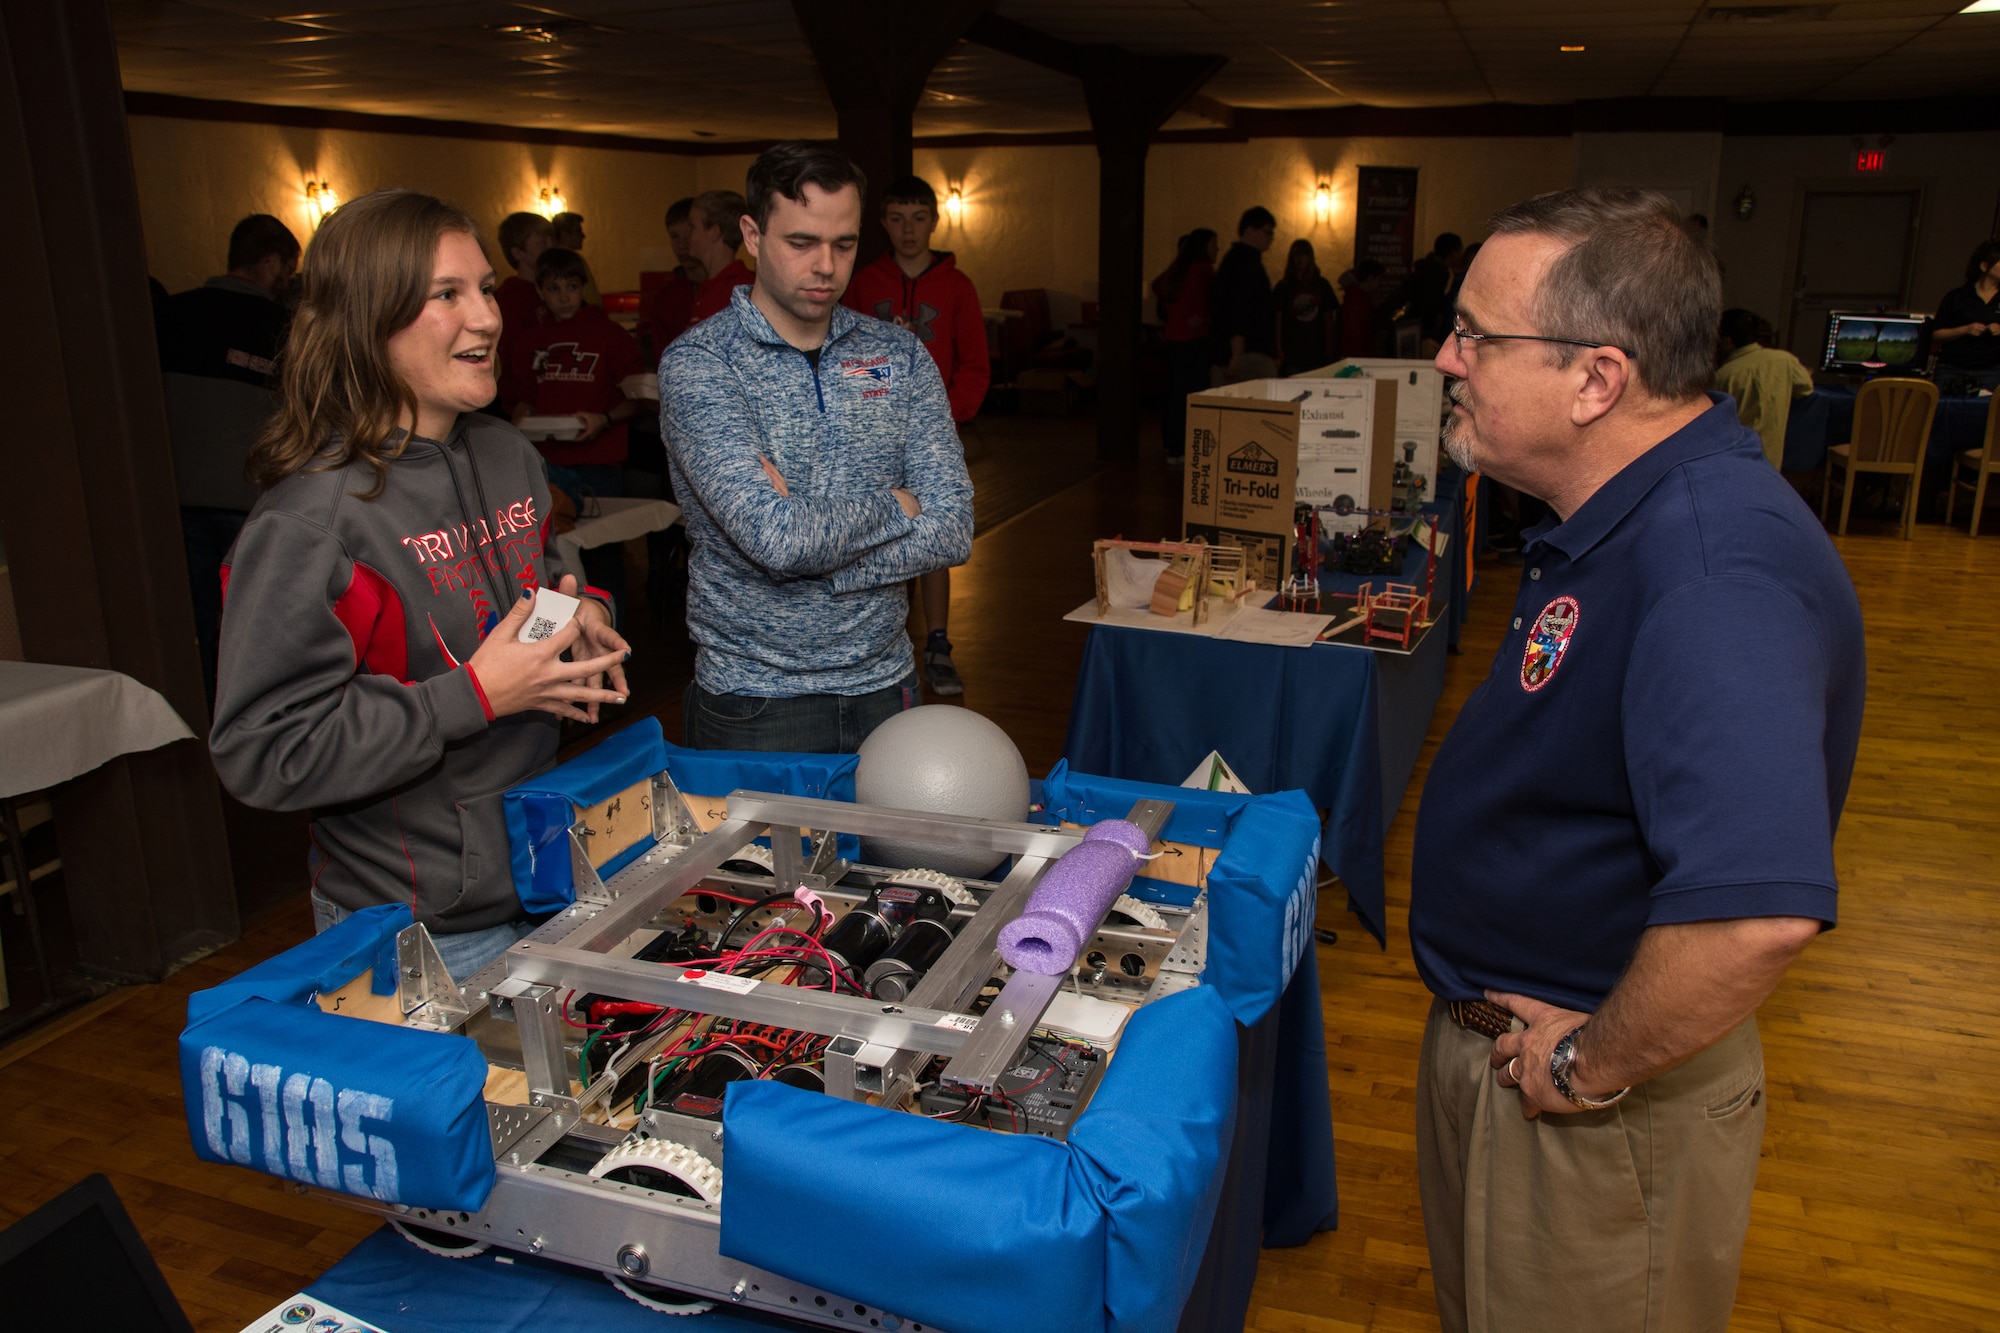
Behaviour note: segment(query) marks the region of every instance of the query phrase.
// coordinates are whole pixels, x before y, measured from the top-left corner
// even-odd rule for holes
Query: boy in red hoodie
[[[618,473],[627,453],[627,426],[638,404],[625,397],[620,385],[625,378],[646,370],[636,341],[599,308],[583,301],[586,270],[580,255],[565,249],[548,249],[537,260],[537,287],[546,310],[543,321],[510,342],[507,372],[515,422],[530,416],[573,415],[583,418],[584,430],[576,440],[541,440],[536,446],[551,464],[572,469],[599,495],[618,494]]]
[[[957,269],[953,254],[929,248],[939,218],[935,191],[923,179],[910,175],[891,184],[883,193],[882,219],[892,250],[855,273],[842,300],[848,307],[914,331],[939,367],[956,424],[964,425],[977,414],[989,385],[990,369],[983,314],[973,282]],[[964,683],[953,665],[947,631],[950,581],[948,568],[923,575],[918,581],[929,632],[923,655],[926,683],[939,696],[962,695]]]

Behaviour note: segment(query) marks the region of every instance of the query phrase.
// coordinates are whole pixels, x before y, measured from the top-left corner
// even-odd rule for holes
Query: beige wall
[[[1784,330],[1789,319],[1793,255],[1806,190],[1816,188],[1919,186],[1924,195],[1909,302],[1913,309],[1931,311],[1945,292],[1962,284],[1964,262],[1976,244],[1994,234],[1996,205],[2000,205],[2000,132],[1899,135],[1889,146],[1889,172],[1860,177],[1849,170],[1854,142],[1847,136],[1729,138],[1723,144],[1713,232],[1724,267],[1727,303],[1755,310]],[[1752,220],[1738,221],[1731,202],[1747,183],[1758,201]]]
[[[1361,165],[1408,166],[1420,169],[1416,230],[1421,254],[1438,231],[1455,230],[1475,240],[1491,211],[1525,196],[1569,183],[1573,145],[1564,138],[1473,139],[1259,139],[1246,144],[1161,144],[1148,155],[1145,269],[1148,279],[1171,262],[1175,238],[1196,227],[1208,226],[1230,241],[1240,212],[1255,203],[1269,207],[1278,219],[1278,237],[1266,264],[1275,275],[1293,238],[1313,240],[1323,270],[1331,276],[1352,265],[1357,171]],[[965,204],[960,224],[941,226],[937,244],[954,250],[990,306],[1008,289],[1044,286],[1071,300],[1096,299],[1098,158],[1090,146],[918,149],[915,167],[938,189],[961,188]],[[1332,206],[1325,222],[1315,217],[1313,194],[1322,179],[1332,185]]]
[[[1278,238],[1267,264],[1275,275],[1292,238],[1311,238],[1329,276],[1352,263],[1356,169],[1363,164],[1419,168],[1417,249],[1445,229],[1477,240],[1492,210],[1579,179],[1685,188],[1709,214],[1726,273],[1726,297],[1784,325],[1798,208],[1806,187],[1870,182],[1922,184],[1926,194],[1911,304],[1926,309],[1959,280],[1964,257],[1992,229],[2000,183],[2000,133],[1902,135],[1890,146],[1892,174],[1858,179],[1847,172],[1847,137],[1724,138],[1711,134],[1645,134],[1534,138],[1267,139],[1243,144],[1162,144],[1149,154],[1145,273],[1150,277],[1169,262],[1175,237],[1196,226],[1211,226],[1227,240],[1242,209],[1261,202],[1279,218]],[[309,175],[326,177],[345,198],[393,184],[428,190],[463,204],[491,229],[506,212],[532,206],[540,184],[552,180],[587,219],[587,252],[606,290],[635,287],[639,270],[671,265],[660,217],[672,199],[708,188],[741,189],[748,155],[702,157],[135,117],[129,120],[151,269],[173,291],[221,271],[228,230],[243,214],[267,210],[285,219],[304,240],[312,231],[302,184]],[[1091,146],[920,148],[915,168],[942,191],[957,186],[966,204],[960,221],[941,225],[936,244],[954,250],[988,306],[1012,288],[1050,287],[1060,321],[1096,294],[1097,157]],[[1760,201],[1752,221],[1737,221],[1730,201],[1747,182]],[[1334,188],[1330,218],[1314,217],[1313,189],[1323,179]]]
[[[644,248],[664,246],[663,215],[670,202],[693,191],[697,159],[675,155],[133,116],[129,122],[150,271],[172,291],[184,290],[223,270],[229,230],[243,216],[258,211],[277,215],[305,242],[313,231],[303,184],[309,176],[326,179],[344,199],[394,185],[438,194],[464,207],[481,221],[489,241],[504,214],[534,207],[541,185],[552,182],[562,190],[570,209],[586,215],[586,252],[603,290],[636,288]]]

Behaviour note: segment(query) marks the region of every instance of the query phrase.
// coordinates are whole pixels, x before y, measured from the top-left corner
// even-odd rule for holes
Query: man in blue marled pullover
[[[692,545],[687,623],[699,651],[683,709],[685,742],[696,748],[852,753],[875,726],[920,698],[907,629],[907,580],[967,560],[972,539],[972,493],[939,371],[913,333],[840,307],[859,239],[865,182],[855,164],[826,146],[792,141],[767,150],[748,170],[743,241],[758,265],[754,285],[737,289],[728,308],[689,330],[668,349],[660,364],[662,434]]]

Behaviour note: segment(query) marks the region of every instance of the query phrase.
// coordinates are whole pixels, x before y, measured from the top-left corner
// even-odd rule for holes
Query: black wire
[[[728,921],[714,947],[718,956],[726,949],[730,936],[749,916],[780,901],[791,901],[794,895],[789,891],[778,891],[767,895],[755,902],[741,907]]]

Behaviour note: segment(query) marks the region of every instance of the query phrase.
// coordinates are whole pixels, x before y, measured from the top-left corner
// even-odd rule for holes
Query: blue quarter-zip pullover
[[[914,668],[905,583],[920,573],[962,563],[971,553],[972,491],[942,382],[933,360],[909,331],[837,306],[817,365],[776,333],[742,286],[727,309],[695,326],[670,346],[659,366],[662,436],[691,542],[688,625],[697,646],[696,680],[704,691],[771,697],[866,693],[895,684]],[[916,495],[923,512],[906,518],[890,489],[901,486]],[[780,496],[761,465],[767,457],[786,480],[790,497]]]

